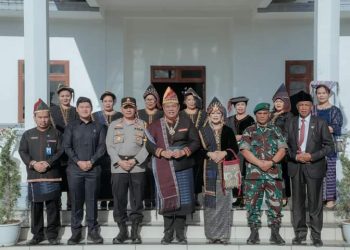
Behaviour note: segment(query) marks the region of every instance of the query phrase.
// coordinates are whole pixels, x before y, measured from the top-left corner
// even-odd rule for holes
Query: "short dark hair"
[[[316,89],[316,94],[318,90],[318,89],[323,88],[325,89],[328,94],[330,94],[331,91],[330,88],[325,85],[321,84],[317,86]]]
[[[79,106],[80,103],[85,103],[85,102],[89,103],[92,108],[92,104],[90,99],[86,97],[79,97],[76,103],[76,106]]]

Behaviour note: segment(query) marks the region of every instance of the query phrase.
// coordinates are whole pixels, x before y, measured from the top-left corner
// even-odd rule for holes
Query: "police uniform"
[[[282,205],[282,171],[281,164],[275,163],[272,168],[271,168],[265,172],[258,167],[251,163],[247,163],[245,180],[244,193],[246,201],[246,207],[248,214],[248,223],[251,228],[252,232],[258,229],[261,225],[261,206],[265,194],[265,200],[268,207],[267,213],[268,221],[268,225],[272,228],[279,228],[280,226],[282,214],[281,215]],[[287,145],[280,129],[276,126],[269,123],[265,126],[261,126],[258,123],[247,128],[243,133],[242,138],[239,144],[240,150],[249,150],[254,156],[260,160],[272,161],[278,150],[282,148],[287,148]],[[256,106],[254,111],[255,115],[259,110],[269,110],[269,104],[265,103],[261,103]],[[259,243],[258,237],[252,242]]]
[[[120,118],[110,124],[107,134],[106,142],[108,154],[110,155],[111,161],[112,183],[112,190],[114,201],[114,208],[113,213],[114,219],[118,224],[120,230],[120,234],[112,240],[116,244],[124,242],[127,238],[128,232],[125,224],[128,219],[127,213],[128,195],[128,190],[130,194],[130,202],[131,210],[129,218],[132,223],[131,237],[134,243],[142,243],[138,232],[138,228],[143,218],[143,206],[145,179],[145,172],[146,164],[144,164],[148,156],[148,153],[145,147],[145,143],[146,139],[144,131],[146,126],[145,122],[136,118],[133,122],[129,122],[124,118]],[[129,160],[134,158],[137,164],[129,171],[124,170],[118,163],[122,160]],[[122,107],[130,106],[136,108],[136,100],[131,97],[122,98]]]

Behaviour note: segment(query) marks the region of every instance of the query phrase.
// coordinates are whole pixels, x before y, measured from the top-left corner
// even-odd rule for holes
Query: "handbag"
[[[335,148],[337,153],[340,152],[345,152],[346,143],[346,139],[345,141],[342,137],[336,136],[334,136],[334,138]]]
[[[223,187],[227,190],[237,188],[240,194],[241,189],[241,185],[242,177],[240,169],[240,160],[237,155],[232,149],[227,149],[233,153],[235,159],[231,160],[224,160],[223,163],[223,180],[224,184]]]

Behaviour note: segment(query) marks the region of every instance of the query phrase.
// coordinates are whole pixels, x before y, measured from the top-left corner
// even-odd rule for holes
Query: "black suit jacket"
[[[292,118],[290,123],[286,124],[287,128],[287,138],[289,155],[288,168],[288,172],[289,176],[294,177],[296,174],[299,166],[303,165],[306,169],[308,176],[312,178],[322,178],[326,175],[327,167],[325,156],[334,151],[335,149],[333,140],[332,136],[329,131],[327,123],[322,119],[311,115],[305,152],[311,154],[312,161],[311,164],[302,164],[296,161],[296,157],[298,146],[297,146],[299,134],[298,122],[299,116],[297,116]]]

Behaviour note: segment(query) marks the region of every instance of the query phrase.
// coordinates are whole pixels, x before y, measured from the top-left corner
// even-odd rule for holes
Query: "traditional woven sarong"
[[[28,197],[29,201],[34,202],[40,202],[59,199],[61,194],[61,183],[59,182],[29,182],[28,185]]]

